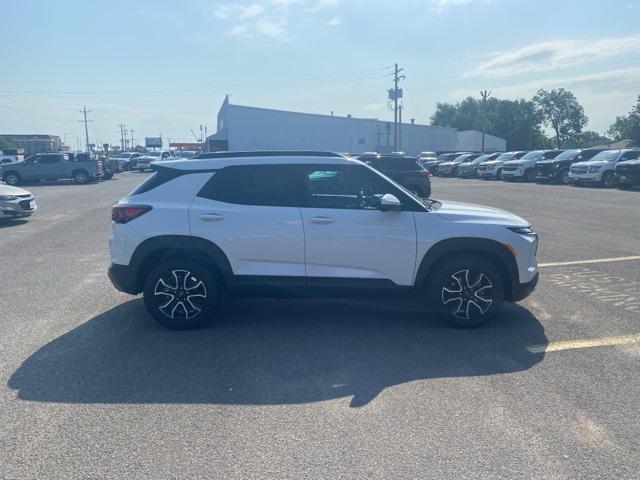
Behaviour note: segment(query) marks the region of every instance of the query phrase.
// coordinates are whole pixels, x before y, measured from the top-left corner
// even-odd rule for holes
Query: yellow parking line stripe
[[[627,261],[636,260],[640,260],[640,256],[627,256],[623,257],[617,257],[603,258],[587,260],[560,262],[541,263],[537,266],[542,267],[546,267],[563,266],[572,265],[589,264],[611,262]]]
[[[605,346],[626,345],[640,343],[640,334],[633,334],[629,335],[607,337],[596,339],[578,340],[568,341],[552,342],[548,344],[533,345],[525,347],[532,353],[543,353],[557,351]]]

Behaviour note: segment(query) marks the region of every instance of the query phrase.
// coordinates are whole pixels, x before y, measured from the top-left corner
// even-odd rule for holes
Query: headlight
[[[592,166],[590,167],[589,168],[589,172],[592,173],[599,171],[602,167],[600,166]]]
[[[18,198],[19,197],[8,195],[0,195],[0,200],[6,201],[10,200],[14,200]]]
[[[523,235],[527,235],[534,236],[536,235],[536,232],[532,229],[531,225],[527,227],[507,227],[507,228],[515,233]]]

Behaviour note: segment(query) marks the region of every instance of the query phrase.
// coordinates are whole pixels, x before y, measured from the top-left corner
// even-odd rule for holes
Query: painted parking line
[[[566,350],[588,348],[607,346],[627,345],[640,343],[640,334],[632,334],[630,335],[616,336],[593,339],[567,341],[553,342],[546,344],[533,345],[525,347],[532,353],[543,353]]]
[[[547,267],[564,266],[575,265],[590,264],[612,262],[614,262],[640,260],[640,256],[626,256],[622,257],[615,257],[584,260],[577,261],[557,262],[541,263],[537,266],[542,267]]]

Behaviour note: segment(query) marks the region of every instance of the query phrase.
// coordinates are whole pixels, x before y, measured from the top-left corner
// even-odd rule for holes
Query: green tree
[[[554,130],[555,134],[556,148],[562,148],[565,143],[572,138],[581,134],[583,128],[588,124],[588,119],[584,112],[584,110],[573,93],[562,88],[547,91],[541,88],[534,97],[533,100],[539,111],[544,125],[549,126]]]
[[[605,145],[611,143],[611,139],[598,133],[598,132],[588,130],[583,132],[579,135],[573,137],[569,139],[565,145],[566,147],[575,148],[586,148],[591,147],[597,145]]]
[[[6,137],[0,136],[0,150],[2,150],[8,148],[16,148],[16,145],[9,141]]]
[[[632,140],[635,146],[640,146],[640,96],[638,96],[636,104],[628,115],[624,116],[618,116],[615,121],[610,127],[607,133],[612,136],[616,140],[621,140],[628,139]]]

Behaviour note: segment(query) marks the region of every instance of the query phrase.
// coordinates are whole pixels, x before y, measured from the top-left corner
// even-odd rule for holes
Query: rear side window
[[[189,173],[175,170],[163,170],[157,171],[148,177],[133,191],[128,195],[131,196],[138,195],[149,191],[160,186],[177,177],[184,174]]]
[[[295,167],[284,165],[249,165],[247,166],[233,166],[224,168],[218,171],[199,193],[198,196],[212,200],[235,204],[263,206],[296,206],[296,192],[300,190],[294,186]]]

